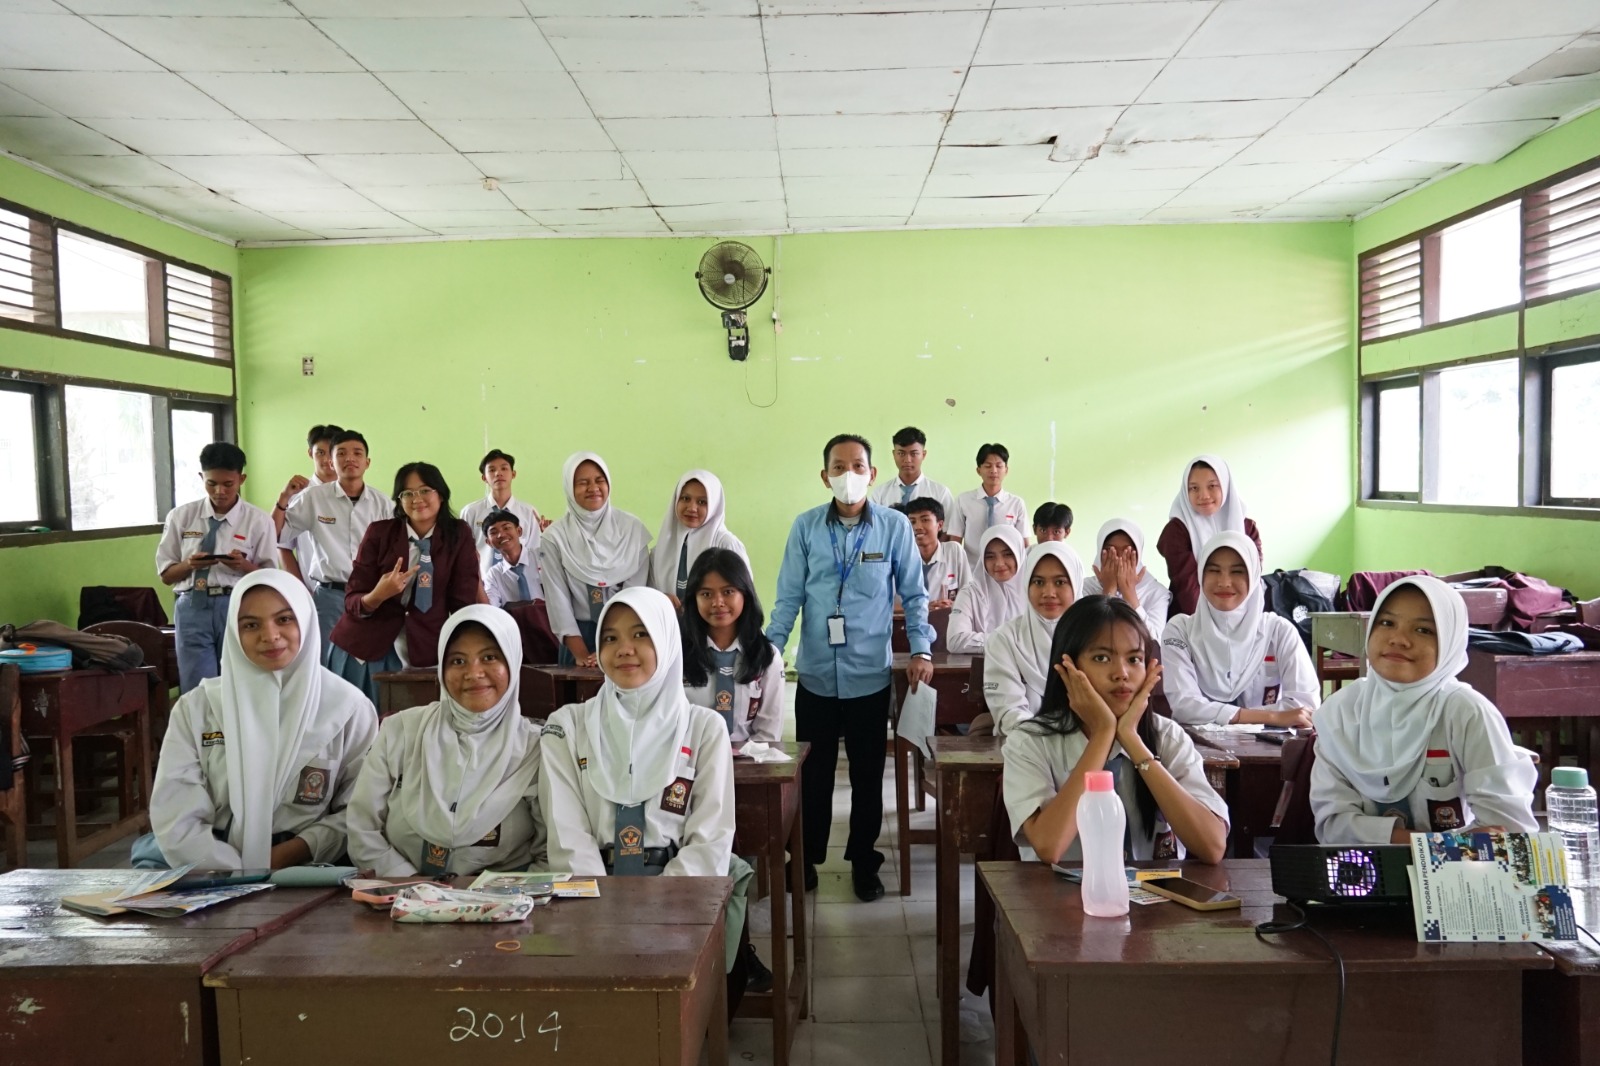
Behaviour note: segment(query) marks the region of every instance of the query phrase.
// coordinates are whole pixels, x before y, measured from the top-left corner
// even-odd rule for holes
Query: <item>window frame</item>
[[[1553,444],[1551,438],[1554,371],[1565,367],[1600,362],[1600,345],[1587,345],[1575,348],[1570,347],[1530,359],[1538,368],[1535,389],[1538,438],[1541,444],[1535,470],[1539,505],[1545,507],[1568,507],[1600,510],[1600,497],[1556,497],[1551,490],[1551,469],[1553,457]]]
[[[1365,382],[1362,390],[1364,423],[1368,427],[1364,437],[1363,462],[1368,476],[1363,479],[1363,499],[1421,503],[1428,464],[1427,440],[1424,436],[1423,410],[1426,406],[1427,387],[1422,374],[1414,372]],[[1414,492],[1396,492],[1383,490],[1379,487],[1378,476],[1382,445],[1380,412],[1382,393],[1413,387],[1419,388],[1418,465],[1418,489]]]
[[[237,359],[234,334],[233,280],[229,275],[72,222],[51,216],[0,197],[0,208],[32,220],[49,228],[49,280],[53,293],[49,323],[36,323],[0,316],[0,329],[11,329],[196,362],[206,365],[234,367]],[[62,233],[108,245],[142,258],[146,264],[146,297],[152,342],[159,339],[162,343],[138,343],[62,327],[59,238]],[[165,346],[169,336],[166,273],[168,265],[206,276],[226,286],[228,301],[226,322],[227,344],[216,356],[203,356]]]

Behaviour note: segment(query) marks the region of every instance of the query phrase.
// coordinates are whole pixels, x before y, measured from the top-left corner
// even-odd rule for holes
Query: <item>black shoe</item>
[[[747,990],[753,993],[763,994],[772,992],[774,980],[773,973],[760,959],[756,952],[754,944],[747,942],[742,949],[748,977]]]
[[[872,902],[882,897],[886,890],[876,871],[858,868],[853,873],[853,881],[855,893],[862,902]]]
[[[809,892],[815,891],[818,886],[818,874],[815,866],[808,863],[804,865],[803,877],[804,891]],[[792,860],[789,860],[785,868],[785,885],[791,884],[792,876]]]

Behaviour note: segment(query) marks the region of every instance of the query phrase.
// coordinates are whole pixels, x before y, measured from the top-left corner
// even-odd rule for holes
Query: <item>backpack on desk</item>
[[[1339,583],[1338,576],[1305,569],[1285,570],[1280,569],[1262,577],[1268,606],[1273,612],[1291,621],[1299,632],[1308,652],[1313,651],[1310,613],[1329,612],[1334,610],[1334,599]]]
[[[141,648],[125,637],[102,633],[86,633],[51,620],[39,620],[20,627],[8,624],[0,627],[0,650],[14,648],[23,643],[34,643],[60,645],[71,650],[74,668],[99,668],[121,672],[145,665]]]

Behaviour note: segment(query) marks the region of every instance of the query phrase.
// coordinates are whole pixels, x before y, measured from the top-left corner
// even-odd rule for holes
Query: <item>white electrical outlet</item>
[[[315,371],[315,361],[314,357],[304,357],[302,360],[302,376],[313,376]]]

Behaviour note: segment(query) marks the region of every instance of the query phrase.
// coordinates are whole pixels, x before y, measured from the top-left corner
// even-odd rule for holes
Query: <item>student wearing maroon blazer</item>
[[[394,478],[394,518],[372,522],[363,538],[346,587],[345,611],[333,631],[329,668],[362,689],[377,703],[376,673],[412,666],[435,667],[438,638],[447,616],[468,605],[486,601],[482,588],[474,537],[469,527],[449,510],[450,490],[438,468],[423,461],[403,465]]]

